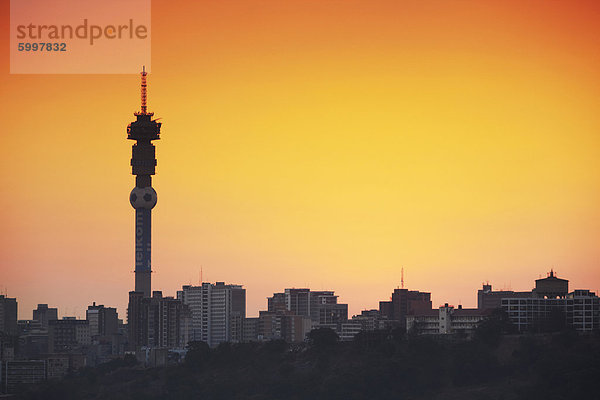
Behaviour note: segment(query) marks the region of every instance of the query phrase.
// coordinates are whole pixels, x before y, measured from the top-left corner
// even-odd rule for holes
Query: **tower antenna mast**
[[[404,289],[404,269],[402,266],[401,273],[401,288]]]
[[[143,70],[141,73],[141,114],[146,114],[147,112],[147,85],[146,78],[147,74],[145,70],[145,66],[143,66]]]

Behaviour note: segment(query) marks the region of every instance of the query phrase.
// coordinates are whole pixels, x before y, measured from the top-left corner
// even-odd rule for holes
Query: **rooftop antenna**
[[[404,289],[404,269],[402,266],[401,273],[401,288]]]
[[[200,272],[200,285],[202,285],[203,281],[203,268],[201,265]]]

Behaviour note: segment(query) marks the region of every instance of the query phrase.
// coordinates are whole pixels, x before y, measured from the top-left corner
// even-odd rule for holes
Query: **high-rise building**
[[[274,293],[272,297],[268,297],[268,313],[262,312],[260,333],[264,338],[273,337],[280,337],[290,341],[284,332],[286,323],[293,324],[297,332],[309,332],[310,328],[325,327],[333,329],[337,332],[341,332],[341,324],[348,322],[348,304],[338,303],[338,296],[332,291],[312,291],[307,288],[287,288],[281,293]],[[304,317],[311,322],[311,327],[306,329],[306,320],[291,320],[292,315]],[[295,337],[300,333],[294,333]]]
[[[116,308],[106,307],[103,305],[98,305],[94,302],[86,311],[86,319],[89,323],[91,337],[100,336],[107,336],[117,334],[118,330],[118,316]]]
[[[189,308],[191,319],[191,325],[190,340],[207,342],[210,346],[215,346],[222,342],[241,342],[243,338],[243,324],[246,306],[245,297],[245,289],[240,285],[227,285],[223,282],[209,283],[205,282],[198,286],[185,285],[176,296]]]
[[[129,298],[127,314],[127,318],[128,322],[127,326],[128,340],[128,346],[130,350],[136,350],[147,343],[148,328],[147,317],[147,311],[146,302],[144,302],[144,294],[141,292],[131,291],[129,294]]]
[[[52,308],[48,307],[48,304],[38,304],[37,309],[33,310],[33,320],[39,322],[42,329],[48,329],[48,322],[52,320],[58,320],[58,308]]]
[[[286,293],[274,293],[272,297],[267,298],[268,307],[267,311],[274,312],[283,312],[288,310],[286,299]]]
[[[427,292],[413,291],[402,288],[398,288],[393,291],[390,301],[380,301],[379,306],[380,316],[387,318],[389,320],[397,321],[399,325],[405,327],[406,325],[406,316],[412,314],[418,314],[423,313],[432,309],[431,294]]]
[[[154,291],[152,299],[148,304],[148,316],[147,320],[148,326],[148,341],[146,345],[150,347],[171,348],[175,348],[180,347],[180,337],[184,334],[181,331],[181,322],[185,312],[184,306],[182,302],[172,297],[163,297],[161,291]]]
[[[0,333],[8,335],[17,335],[17,302],[15,298],[10,298],[0,295]]]
[[[151,298],[144,298],[142,292],[130,292],[128,313],[129,317],[128,338],[130,350],[136,350],[141,347],[158,348],[183,348],[189,339],[187,330],[189,314],[188,308],[178,299],[163,296],[161,291],[154,291]]]
[[[310,291],[310,308],[309,315],[315,326],[329,326],[336,330],[339,324],[347,322],[348,318],[348,305],[344,304],[338,303],[338,296],[332,291]]]
[[[268,298],[268,312],[281,312],[288,311],[295,315],[310,317],[314,325],[329,325],[344,322],[348,319],[347,304],[338,303],[338,296],[332,291],[312,291],[306,288],[299,289],[293,288],[288,288],[282,293],[274,293],[273,296]]]
[[[289,289],[285,289],[284,293],[283,293],[287,310],[290,311],[296,315],[310,316],[310,309],[311,303],[310,296],[311,294],[310,289],[303,288],[301,289],[291,288]],[[274,294],[273,298],[274,297],[280,297],[280,294]]]

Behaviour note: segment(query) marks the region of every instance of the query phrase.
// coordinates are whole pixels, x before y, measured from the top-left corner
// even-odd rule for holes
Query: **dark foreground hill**
[[[488,400],[600,398],[600,338],[597,334],[584,336],[569,332],[535,336],[507,336],[469,341],[444,340],[424,337],[408,337],[390,332],[377,332],[359,335],[354,342],[339,343],[328,332],[313,333],[310,345],[292,346],[280,341],[236,345],[224,344],[211,351],[202,343],[193,344],[185,363],[162,368],[144,369],[132,359],[117,360],[96,368],[89,368],[59,381],[46,382],[21,395],[20,399],[34,400],[105,399],[329,399],[484,399]]]

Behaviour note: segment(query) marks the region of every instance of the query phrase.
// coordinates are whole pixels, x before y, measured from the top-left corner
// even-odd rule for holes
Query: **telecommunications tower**
[[[137,141],[132,147],[132,156],[131,160],[132,174],[136,176],[136,184],[130,194],[130,202],[135,211],[135,292],[143,293],[143,298],[149,298],[151,293],[151,211],[157,203],[157,194],[152,185],[152,177],[155,173],[157,162],[155,156],[155,147],[151,141],[159,139],[161,123],[152,119],[154,113],[147,111],[147,95],[146,72],[144,67],[141,76],[141,111],[133,113],[138,118],[127,126],[128,139]]]

